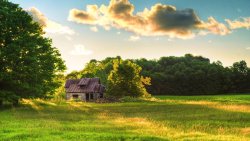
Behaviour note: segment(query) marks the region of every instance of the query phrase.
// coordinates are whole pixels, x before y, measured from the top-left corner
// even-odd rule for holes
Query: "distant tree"
[[[85,66],[84,69],[78,72],[71,72],[71,73],[67,75],[67,78],[71,76],[72,79],[72,75],[76,75],[77,73],[77,78],[90,77],[96,77],[100,78],[102,84],[107,85],[107,81],[109,73],[110,73],[113,68],[113,60],[117,59],[121,59],[121,57],[119,56],[115,57],[109,57],[105,59],[100,61],[94,60],[94,59],[89,61]]]
[[[247,66],[247,63],[244,61],[238,61],[240,62],[235,62],[231,68],[230,67],[231,71],[231,78],[232,84],[231,91],[234,92],[249,92],[250,90],[250,70]]]
[[[57,75],[61,73],[65,70],[65,66],[62,60],[59,52],[56,48],[51,46],[52,42],[50,39],[43,37],[44,33],[42,29],[39,24],[33,21],[31,16],[21,8],[17,5],[7,1],[8,0],[0,0],[0,58],[0,102],[6,100],[11,101],[15,104],[18,104],[18,99],[23,98],[44,97],[46,94],[50,94],[54,92],[55,88],[60,85],[54,80]]]
[[[77,71],[74,71],[70,72],[70,73],[66,75],[66,79],[79,79],[80,77],[80,73]]]
[[[108,96],[115,97],[122,97],[126,96],[137,97],[149,96],[148,92],[146,90],[144,85],[147,84],[149,85],[150,83],[150,79],[146,79],[144,78],[140,75],[141,69],[141,67],[134,63],[130,61],[126,60],[124,61],[120,59],[117,59],[113,61],[113,69],[110,73],[108,77],[108,87],[107,92]]]

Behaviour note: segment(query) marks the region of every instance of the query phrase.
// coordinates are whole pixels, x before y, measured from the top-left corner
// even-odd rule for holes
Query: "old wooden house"
[[[75,99],[77,99],[83,101],[92,101],[96,100],[100,98],[103,98],[105,89],[104,85],[102,85],[99,78],[83,78],[81,79],[71,79],[67,80],[65,84],[66,94],[66,100]]]

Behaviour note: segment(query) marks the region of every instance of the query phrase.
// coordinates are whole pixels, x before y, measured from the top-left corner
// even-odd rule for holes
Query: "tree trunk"
[[[3,105],[3,100],[0,100],[0,107],[4,106]]]
[[[13,106],[16,106],[14,107],[18,106],[19,102],[19,101],[20,100],[16,99],[14,100],[13,101]]]

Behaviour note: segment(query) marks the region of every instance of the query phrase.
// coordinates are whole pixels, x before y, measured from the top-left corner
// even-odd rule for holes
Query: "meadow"
[[[58,140],[62,141],[73,140],[98,140],[102,141],[111,140],[142,140],[146,141],[159,140],[226,140],[245,141],[250,140],[250,95],[222,95],[218,96],[158,96],[148,101],[127,102],[115,103],[102,103],[104,104],[92,103],[73,102],[33,99],[35,100],[24,99],[19,107],[6,106],[0,109],[0,140],[3,141],[19,140],[42,141]]]

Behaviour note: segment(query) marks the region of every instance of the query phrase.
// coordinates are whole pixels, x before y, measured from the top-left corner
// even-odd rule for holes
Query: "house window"
[[[78,99],[79,97],[80,96],[75,94],[71,96],[74,98],[72,99]]]

